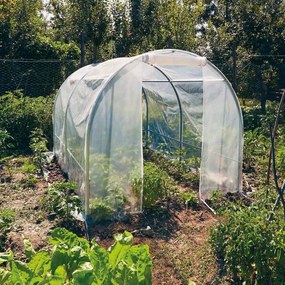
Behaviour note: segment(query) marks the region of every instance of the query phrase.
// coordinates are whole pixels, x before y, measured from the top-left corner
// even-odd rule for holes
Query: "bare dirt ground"
[[[148,244],[153,261],[153,277],[152,284],[157,285],[168,284],[175,285],[184,284],[188,285],[191,280],[198,285],[223,284],[230,284],[230,282],[221,277],[218,264],[208,242],[211,227],[217,223],[217,219],[208,209],[201,205],[198,209],[187,209],[181,199],[173,197],[167,210],[166,201],[160,202],[155,208],[138,215],[131,215],[123,222],[114,221],[89,226],[89,238],[96,238],[99,244],[108,247],[113,243],[113,234],[127,230],[133,233],[135,244],[141,243]],[[48,180],[41,177],[37,178],[34,186],[26,185],[25,181],[29,175],[21,170],[24,161],[30,158],[17,158],[10,161],[10,170],[2,166],[0,170],[0,209],[8,209],[16,212],[15,220],[6,242],[6,249],[12,248],[17,258],[23,259],[23,238],[26,237],[30,239],[36,250],[46,247],[50,231],[59,224],[54,221],[50,220],[41,207],[42,200],[48,188],[49,183],[65,180],[63,174],[55,163],[49,165],[50,174]],[[73,229],[71,224],[68,229]],[[75,230],[78,231],[78,224]]]

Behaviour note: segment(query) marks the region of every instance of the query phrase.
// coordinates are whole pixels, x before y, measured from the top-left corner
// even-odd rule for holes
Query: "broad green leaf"
[[[122,234],[116,234],[114,237],[115,241],[117,241],[121,243],[122,244],[131,245],[131,244],[133,240],[133,235],[129,232],[126,231]]]
[[[94,269],[94,277],[98,284],[103,284],[104,280],[106,280],[107,276],[110,272],[109,259],[109,254],[107,250],[102,247],[100,247],[93,239],[91,250],[89,254],[90,261]]]
[[[30,260],[36,253],[32,245],[32,244],[29,239],[25,238],[24,239],[24,248],[26,257]]]
[[[9,262],[13,260],[13,252],[11,251],[7,252],[0,253],[0,264],[7,262]]]
[[[151,280],[152,262],[151,257],[149,253],[149,247],[146,245],[136,245],[131,247],[127,254],[125,258],[126,263],[130,266],[134,266],[136,271],[136,273],[138,280],[138,284],[151,284]]]
[[[27,281],[32,274],[32,271],[31,271],[26,263],[18,261],[13,261],[10,263],[11,269],[11,280],[12,284],[21,284],[26,285],[27,283]]]
[[[94,279],[93,274],[94,269],[90,262],[85,262],[85,263],[81,265],[79,269],[75,270],[72,275],[74,282],[75,285],[91,285]],[[99,282],[98,285],[100,284]]]
[[[42,252],[39,252],[34,256],[33,257],[28,264],[29,268],[32,270],[34,275],[44,276],[47,272],[51,270],[51,254],[45,251],[40,251]]]
[[[131,264],[131,266],[127,264],[123,261],[120,261],[114,270],[113,277],[112,275],[112,280],[113,284],[133,285],[137,285],[139,284],[136,273],[136,269]]]
[[[0,268],[0,283],[1,285],[4,284],[10,284],[8,283],[7,282],[7,281],[11,275],[12,274],[8,271],[2,268]]]
[[[51,273],[54,274],[58,267],[62,266],[67,265],[70,261],[68,254],[64,251],[59,251],[61,250],[56,249],[52,256],[51,263]]]
[[[57,266],[55,273],[50,276],[48,280],[49,280],[48,284],[51,285],[62,285],[67,283],[65,283],[67,276],[67,274],[65,268],[63,266],[59,266],[58,268]]]
[[[120,261],[121,260],[124,258],[131,246],[131,243],[133,239],[132,235],[128,232],[124,232],[123,234],[119,234],[115,236],[115,243],[108,249],[109,253],[109,261],[112,268],[115,268]]]
[[[46,285],[46,283],[45,276],[35,276],[31,278],[27,281],[27,284],[29,285]]]
[[[90,248],[88,241],[86,239],[80,238],[76,235],[63,228],[57,228],[52,231],[51,236],[52,236],[49,240],[49,241],[52,245],[63,246],[67,249],[67,248],[71,248],[75,246],[80,246],[84,251],[88,251]]]

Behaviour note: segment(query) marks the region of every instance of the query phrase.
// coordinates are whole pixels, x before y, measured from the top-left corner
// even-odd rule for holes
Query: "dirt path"
[[[0,209],[10,210],[16,212],[15,221],[8,236],[7,243],[7,247],[13,250],[17,258],[23,258],[23,238],[25,237],[30,239],[36,250],[45,247],[47,244],[48,234],[54,226],[53,222],[48,220],[44,212],[40,209],[41,201],[48,187],[48,182],[41,178],[35,178],[35,176],[28,173],[22,173],[22,165],[29,158],[21,157],[10,161],[9,172],[7,168],[2,169],[0,177],[1,178],[0,191]]]

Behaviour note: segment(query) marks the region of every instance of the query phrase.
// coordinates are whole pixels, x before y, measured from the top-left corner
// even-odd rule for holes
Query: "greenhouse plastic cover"
[[[98,209],[119,215],[126,212],[140,212],[142,208],[143,157],[142,152],[143,129],[151,138],[151,147],[159,150],[163,144],[170,151],[182,150],[186,158],[201,157],[200,174],[200,199],[209,199],[211,191],[219,189],[224,193],[240,191],[241,184],[241,164],[243,141],[243,127],[241,113],[238,101],[232,87],[224,76],[217,68],[204,58],[188,52],[176,50],[160,50],[133,57],[113,59],[102,63],[85,66],[68,77],[59,90],[54,109],[54,151],[63,169],[68,173],[69,177],[78,183],[81,197],[85,204],[85,214],[98,214]]]

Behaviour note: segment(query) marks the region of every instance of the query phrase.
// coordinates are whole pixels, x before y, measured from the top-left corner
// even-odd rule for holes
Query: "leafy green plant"
[[[36,173],[38,169],[38,167],[33,163],[29,161],[25,161],[21,167],[21,171],[24,173],[31,174],[36,174]]]
[[[11,141],[13,140],[12,136],[4,129],[0,129],[0,159],[4,157],[9,154],[9,150],[14,146]]]
[[[15,212],[13,211],[8,210],[0,209],[0,250],[3,250],[3,248],[5,244],[6,237],[11,228],[11,226],[15,219]]]
[[[223,214],[225,210],[229,209],[230,208],[230,204],[229,203],[224,196],[224,195],[218,188],[217,190],[213,190],[210,194],[210,199],[211,200],[207,201],[210,205],[216,212],[218,214]]]
[[[180,195],[184,202],[187,209],[189,208],[193,208],[195,209],[199,208],[199,201],[196,194],[192,192],[184,192],[180,193]]]
[[[35,188],[37,182],[37,178],[33,174],[29,174],[28,176],[24,178],[20,181],[20,185],[24,187],[25,188]]]
[[[244,284],[285,284],[285,279],[284,272],[285,268],[284,264],[285,256],[285,243],[284,222],[282,218],[282,214],[277,215],[276,220],[271,222],[266,222],[269,212],[265,206],[264,202],[253,203],[250,207],[239,207],[233,208],[225,213],[226,220],[220,221],[216,227],[212,229],[210,241],[219,258],[223,260],[227,271],[234,277],[235,281]]]
[[[51,215],[55,215],[56,217],[64,222],[67,222],[73,219],[72,212],[76,211],[80,211],[81,207],[81,202],[79,197],[74,193],[77,187],[76,183],[72,182],[57,182],[48,187],[47,197],[42,201],[42,205],[43,209],[47,211]]]
[[[31,136],[30,147],[33,152],[33,161],[35,165],[39,168],[41,176],[42,174],[43,176],[43,166],[46,162],[46,157],[45,152],[47,152],[48,151],[47,146],[47,140],[43,133],[42,129],[36,128],[31,132]]]
[[[144,155],[145,159],[159,165],[161,169],[165,171],[168,175],[177,181],[181,182],[188,186],[190,186],[195,189],[199,189],[199,180],[200,182],[198,168],[200,165],[200,158],[195,157],[184,159],[180,159],[187,155],[182,151],[178,150],[173,152],[168,153],[169,157],[165,156],[163,152],[158,151],[154,151],[149,148],[145,147],[144,150]]]
[[[253,130],[257,128],[263,128],[268,129],[268,125],[269,123],[273,123],[275,119],[276,109],[278,108],[278,104],[275,103],[277,102],[271,101],[267,101],[267,109],[265,115],[262,111],[259,103],[257,102],[252,102],[251,106],[246,106],[242,105],[242,111],[243,115],[244,127],[246,131],[251,130]],[[281,116],[280,121],[280,122],[284,123],[284,120]]]
[[[259,166],[264,165],[266,165],[267,159],[267,155],[268,155],[267,151],[269,148],[270,142],[268,138],[262,133],[260,129],[256,128],[258,129],[251,130],[244,133],[244,138],[245,144],[243,157],[243,161],[245,166],[245,170],[252,168],[255,164],[259,163]]]
[[[128,200],[124,193],[122,189],[118,187],[110,188],[112,187],[107,187],[104,197],[99,197],[91,199],[90,200],[90,218],[95,221],[98,222],[113,218],[116,216],[120,216],[124,211],[125,204]]]
[[[133,191],[138,195],[140,195],[141,187],[143,182],[143,206],[145,208],[149,208],[155,205],[158,200],[169,196],[170,192],[174,189],[173,182],[166,172],[162,170],[152,162],[145,162],[144,167],[144,172],[143,181],[142,183],[141,179],[133,179],[132,183]]]
[[[136,245],[132,246],[133,236],[127,232],[115,235],[115,243],[106,250],[98,245],[93,239],[90,246],[87,240],[78,237],[74,234],[62,228],[56,228],[51,234],[50,244],[53,245],[53,249],[35,252],[29,242],[25,242],[27,262],[22,262],[15,260],[12,252],[4,253],[0,253],[0,264],[6,263],[6,268],[0,268],[0,284],[11,285],[16,285],[36,284],[40,285],[51,284],[56,284],[60,285],[69,284],[95,285],[99,284],[104,285],[120,284],[137,285],[151,285],[151,278],[152,262],[147,245]]]
[[[113,214],[114,216],[115,210],[108,204],[108,200],[103,198],[98,198],[94,199],[91,199],[90,202],[90,218],[95,221],[99,222],[104,221],[111,217]]]
[[[36,128],[39,128],[43,130],[43,134],[47,137],[49,148],[52,144],[52,115],[53,97],[42,97],[32,98],[24,95],[21,91],[18,90],[13,92],[8,92],[0,97],[0,129],[5,130],[14,138],[13,143],[17,151],[29,151],[30,136],[32,131]]]

